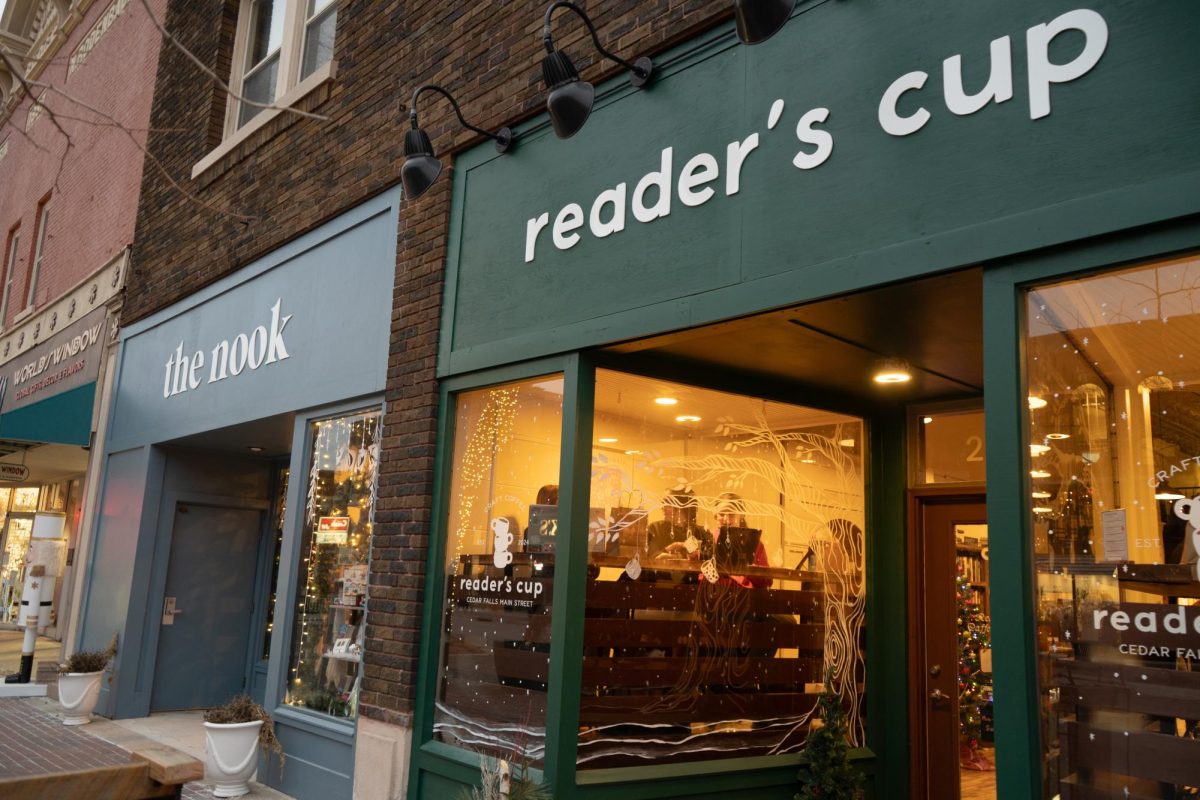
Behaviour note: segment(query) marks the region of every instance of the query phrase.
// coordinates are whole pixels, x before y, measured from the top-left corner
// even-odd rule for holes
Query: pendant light
[[[779,31],[790,17],[795,5],[795,0],[734,0],[734,7],[737,35],[742,42],[751,45],[761,43]]]
[[[581,80],[577,69],[564,51],[554,49],[551,28],[552,13],[559,8],[567,8],[576,13],[585,23],[599,52],[631,71],[630,82],[635,87],[642,87],[650,81],[653,71],[652,60],[644,56],[631,63],[606,50],[600,43],[596,29],[586,14],[578,6],[564,0],[556,0],[545,11],[543,31],[543,43],[547,53],[542,62],[543,79],[547,89],[547,109],[556,134],[561,139],[569,138],[580,130],[588,118],[594,102],[595,90],[591,83]]]
[[[435,84],[424,84],[414,91],[409,111],[411,128],[405,135],[405,161],[401,169],[401,181],[406,199],[415,199],[425,192],[440,175],[442,164],[434,155],[430,137],[418,126],[417,103],[420,94],[427,91],[440,93],[449,100],[460,123],[466,128],[494,140],[497,152],[502,154],[508,151],[514,141],[514,135],[508,127],[501,128],[496,134],[474,126],[466,122],[457,103],[447,90]]]

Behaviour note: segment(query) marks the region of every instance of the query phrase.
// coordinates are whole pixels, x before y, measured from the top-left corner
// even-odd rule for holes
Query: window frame
[[[328,78],[333,59],[317,67],[312,74],[301,80],[300,76],[307,19],[307,0],[284,0],[284,15],[282,35],[278,50],[278,72],[271,104],[278,106],[288,106],[299,97],[292,97],[297,87],[306,86],[305,93],[312,88],[307,86],[313,77],[322,76],[318,83]],[[235,96],[242,96],[246,78],[269,59],[270,54],[251,67],[245,65],[248,52],[254,0],[240,0],[232,59],[232,71],[229,82],[231,93],[227,104],[223,136],[224,141],[253,126],[269,109],[262,109],[243,124],[238,124],[244,103]],[[331,12],[326,7],[314,17],[324,13],[336,13],[336,1]]]
[[[7,240],[7,255],[5,265],[4,282],[0,289],[0,329],[6,328],[6,321],[20,240],[20,225],[16,224],[10,229]]]
[[[619,354],[578,351],[444,378],[439,388],[438,447],[435,462],[412,731],[408,790],[411,797],[423,796],[421,786],[430,779],[475,782],[482,760],[481,754],[433,739],[433,710],[438,683],[438,654],[446,580],[443,570],[458,395],[471,391],[559,372],[564,382],[559,484],[559,524],[570,530],[586,529],[589,517],[596,369],[601,368],[744,395],[745,385],[736,375],[725,376],[662,365],[651,367],[631,363]],[[547,741],[543,770],[530,769],[531,778],[547,782],[558,796],[571,797],[610,792],[613,787],[649,781],[664,782],[683,794],[689,781],[701,773],[708,784],[728,789],[745,788],[746,775],[757,772],[760,785],[794,787],[796,768],[808,760],[802,753],[578,771],[576,762],[580,688],[582,683],[583,626],[576,623],[585,615],[588,550],[585,543],[561,536],[557,544],[556,583],[551,612],[551,639],[546,718]],[[903,538],[879,535],[903,526],[902,511],[884,512],[870,488],[889,474],[903,474],[903,414],[885,420],[869,402],[818,390],[805,393],[805,404],[862,417],[867,448],[864,458],[867,570],[883,576],[886,564],[903,558]],[[905,673],[870,667],[888,662],[904,651],[904,607],[897,586],[867,585],[867,621],[874,620],[881,635],[867,637],[867,747],[852,749],[851,756],[868,774],[897,767],[880,757],[876,748],[908,724],[903,715],[885,713],[885,698],[903,693]],[[786,387],[763,382],[759,397],[795,403]]]
[[[36,303],[36,294],[44,252],[48,215],[51,199],[48,194],[38,205],[37,215],[35,220],[34,247],[32,253],[25,295],[25,303],[22,309],[33,309]]]

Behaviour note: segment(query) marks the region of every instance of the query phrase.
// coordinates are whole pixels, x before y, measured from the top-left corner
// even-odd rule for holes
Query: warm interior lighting
[[[925,416],[922,421],[923,421],[923,424],[928,424],[932,423],[933,419],[933,418],[929,416]]]
[[[1048,445],[1042,444],[1029,444],[1031,456],[1039,456],[1044,454],[1051,449]]]
[[[600,437],[597,442],[604,444],[610,444],[618,442],[618,438],[614,437]]]
[[[910,381],[912,377],[908,363],[902,359],[890,358],[877,362],[873,381],[883,384],[904,383]]]
[[[1177,500],[1184,499],[1185,495],[1169,491],[1163,491],[1155,493],[1155,500]]]
[[[844,448],[852,448],[856,445],[856,440],[852,438],[847,438],[839,441],[839,445]]]
[[[1053,509],[1046,507],[1036,506],[1031,510],[1035,513],[1040,514],[1045,514],[1052,513]]]
[[[260,453],[264,452],[265,447],[259,446],[248,446],[248,450],[253,453]]]
[[[1070,438],[1070,434],[1062,433],[1048,433],[1045,438],[1051,440],[1064,440]]]
[[[694,415],[680,415],[675,418],[675,422],[684,423],[695,423],[701,421],[701,417]]]
[[[679,402],[675,397],[664,396],[655,398],[654,402],[659,405],[666,406],[674,406]]]
[[[1035,491],[1030,495],[1036,499],[1046,499],[1051,497],[1051,494],[1049,492],[1041,491]]]
[[[1030,472],[1030,476],[1036,479],[1045,478],[1051,477],[1051,473],[1047,471],[1043,470],[1033,470]]]
[[[637,455],[642,454],[641,450],[632,449],[630,450],[626,450],[623,452],[627,455]]]
[[[1047,401],[1039,396],[1033,395],[1028,396],[1028,405],[1030,410],[1035,410],[1043,408],[1047,405]]]

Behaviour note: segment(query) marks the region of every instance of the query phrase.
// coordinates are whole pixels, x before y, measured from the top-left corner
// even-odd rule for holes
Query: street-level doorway
[[[952,489],[921,489],[911,493],[909,534],[910,652],[910,723],[912,727],[912,796],[968,800],[992,800],[996,797],[988,563],[988,532],[985,496]]]
[[[250,643],[254,593],[264,513],[261,509],[179,502],[175,508],[165,594],[163,603],[151,707],[155,711],[206,708],[217,706],[247,689],[247,649]]]

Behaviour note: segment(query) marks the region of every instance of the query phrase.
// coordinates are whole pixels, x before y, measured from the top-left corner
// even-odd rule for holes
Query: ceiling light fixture
[[[1035,491],[1030,495],[1036,499],[1046,499],[1051,497],[1051,493],[1044,491]]]
[[[876,363],[875,368],[874,381],[881,384],[904,383],[911,380],[912,376],[907,360],[898,358],[885,358]]]
[[[663,396],[655,398],[654,402],[659,405],[666,406],[675,406],[678,402],[677,398],[666,396]]]
[[[624,451],[626,455],[638,455],[643,454],[641,450],[632,449]]]
[[[1051,450],[1050,446],[1043,444],[1031,444],[1029,445],[1031,456],[1036,457],[1044,454]]]
[[[1032,508],[1033,513],[1038,514],[1045,514],[1052,513],[1053,509],[1046,507],[1040,507],[1036,506]]]
[[[588,16],[573,3],[557,0],[546,9],[543,30],[543,43],[547,53],[542,62],[543,78],[547,91],[547,109],[556,134],[562,140],[571,137],[581,129],[590,115],[595,97],[595,88],[591,83],[581,80],[576,67],[564,51],[554,49],[552,38],[551,23],[553,12],[559,8],[567,8],[574,12],[583,20],[591,35],[596,48],[606,57],[620,64],[631,71],[630,82],[635,87],[643,87],[650,81],[653,73],[653,62],[647,57],[640,57],[632,64],[602,47],[595,28]]]
[[[509,150],[515,138],[510,128],[504,127],[494,134],[466,122],[457,103],[447,90],[435,84],[425,84],[414,90],[409,111],[411,129],[406,132],[404,148],[405,161],[401,169],[401,180],[406,198],[415,199],[425,192],[437,179],[442,169],[442,164],[434,155],[431,141],[425,131],[418,126],[417,103],[420,94],[427,91],[440,93],[449,100],[460,123],[468,129],[494,140],[497,152],[503,154]]]
[[[924,416],[922,422],[923,420],[923,424],[929,424],[933,422],[933,418],[929,416]]]
[[[1157,492],[1154,496],[1156,500],[1177,500],[1184,499],[1185,495],[1174,492],[1169,491],[1163,491]]]
[[[255,453],[260,453],[264,452],[265,448],[261,446],[248,446],[247,448],[250,452]]]
[[[1070,438],[1070,434],[1064,433],[1049,433],[1044,437],[1049,440],[1064,440]]]
[[[675,422],[682,423],[695,423],[701,421],[701,417],[694,415],[680,415],[675,418]]]
[[[1039,396],[1033,395],[1028,396],[1028,406],[1030,410],[1035,410],[1043,408],[1047,405],[1047,401]]]
[[[795,5],[796,0],[734,0],[734,10],[738,38],[744,43],[752,45],[763,42],[780,30],[790,17]]]
[[[597,442],[604,444],[610,444],[618,442],[618,438],[614,437],[599,437]]]
[[[1030,476],[1036,479],[1048,478],[1051,477],[1051,473],[1045,470],[1033,470],[1030,472]]]

